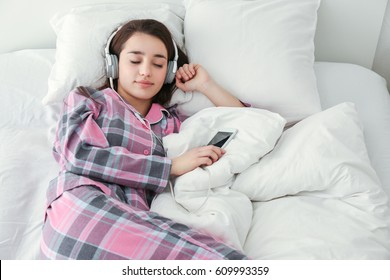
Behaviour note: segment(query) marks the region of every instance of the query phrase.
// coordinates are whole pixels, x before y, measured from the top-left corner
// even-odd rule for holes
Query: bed
[[[38,259],[41,228],[43,223],[48,182],[56,176],[58,167],[51,153],[54,134],[63,96],[69,87],[79,84],[98,82],[101,72],[85,73],[85,65],[101,70],[96,54],[87,55],[74,47],[74,42],[85,40],[98,56],[102,44],[112,28],[129,17],[155,17],[166,22],[179,45],[186,50],[191,60],[201,62],[213,75],[244,101],[261,110],[262,117],[272,111],[272,138],[263,139],[267,121],[261,124],[251,123],[246,130],[261,131],[259,135],[237,138],[237,145],[251,145],[249,139],[259,138],[250,151],[231,152],[232,159],[248,156],[240,168],[230,162],[227,183],[218,185],[210,191],[209,183],[201,192],[206,199],[206,209],[200,202],[201,213],[188,199],[188,192],[176,193],[181,205],[188,202],[194,211],[184,212],[169,192],[156,200],[152,209],[181,222],[193,221],[191,225],[234,245],[253,259],[277,260],[308,259],[390,259],[390,98],[385,79],[369,69],[386,1],[366,1],[368,6],[381,15],[368,18],[371,38],[342,39],[333,44],[327,38],[340,35],[341,29],[329,36],[328,29],[339,21],[332,18],[332,12],[347,8],[348,1],[313,0],[279,1],[271,5],[270,1],[183,1],[120,1],[114,4],[91,4],[56,14],[51,23],[57,35],[57,47],[47,43],[45,47],[24,49],[0,54],[0,185],[0,259]],[[178,92],[175,99],[180,109],[193,116],[211,109],[211,114],[204,113],[209,121],[215,113],[207,99],[193,92],[191,98]],[[211,198],[216,197],[223,200],[233,192],[240,195],[231,197],[232,204],[219,207]],[[347,40],[351,40],[363,49],[354,57],[348,50]],[[260,28],[264,22],[259,21],[258,12],[279,28]],[[90,32],[87,26],[98,28],[104,26],[97,35],[85,39],[84,35]],[[106,21],[84,22],[105,12]],[[357,10],[355,17],[361,25],[366,21]],[[71,32],[81,21],[85,24],[76,32]],[[226,219],[210,220],[206,220],[212,215]],[[346,54],[341,60],[331,53]],[[241,121],[232,123],[245,130]],[[256,76],[249,76],[248,71],[258,71]],[[81,58],[85,58],[85,63],[75,64]],[[176,146],[170,140],[166,139],[167,145]],[[259,40],[267,35],[268,43]],[[333,52],[332,47],[340,47],[339,51]],[[211,210],[207,210],[207,203],[211,203]],[[244,55],[250,55],[251,63]],[[361,45],[359,40],[368,41]]]

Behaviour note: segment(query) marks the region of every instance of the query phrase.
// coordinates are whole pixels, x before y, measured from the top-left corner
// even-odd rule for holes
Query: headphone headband
[[[124,25],[121,25],[112,33],[108,39],[104,50],[105,54],[105,58],[106,74],[109,79],[110,83],[110,87],[114,89],[113,80],[118,78],[119,74],[118,66],[119,60],[117,56],[113,54],[110,54],[109,48],[112,40],[119,31]],[[177,69],[178,53],[178,49],[176,43],[172,37],[172,41],[174,48],[175,54],[173,60],[169,60],[167,70],[166,77],[164,81],[165,84],[173,83]]]
[[[110,54],[109,52],[109,48],[112,40],[114,37],[119,31],[123,26],[124,25],[122,25],[118,27],[110,36],[107,41],[105,48],[105,54],[106,56]]]

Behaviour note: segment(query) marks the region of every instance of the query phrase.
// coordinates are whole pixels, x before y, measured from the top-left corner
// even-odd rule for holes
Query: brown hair
[[[141,19],[139,20],[133,20],[123,25],[121,29],[115,35],[111,41],[109,48],[110,54],[116,55],[119,59],[119,56],[124,47],[125,42],[136,33],[142,33],[156,37],[163,42],[167,50],[169,60],[174,60],[175,52],[171,34],[166,26],[160,22],[152,19]],[[164,105],[169,102],[176,87],[175,80],[171,83],[163,85],[159,93],[154,96],[152,102]],[[178,47],[178,59],[177,64],[178,68],[189,61],[187,57]],[[114,88],[117,88],[117,78],[114,81]],[[108,79],[104,87],[108,87],[109,84]]]

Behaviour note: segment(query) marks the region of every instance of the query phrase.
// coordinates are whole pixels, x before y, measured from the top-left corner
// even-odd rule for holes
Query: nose
[[[151,74],[151,65],[149,63],[145,62],[141,64],[139,68],[139,73],[142,77],[143,76],[149,77]]]

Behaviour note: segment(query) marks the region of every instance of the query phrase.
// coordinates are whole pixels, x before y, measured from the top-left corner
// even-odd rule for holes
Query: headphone
[[[121,25],[116,31],[114,31],[108,39],[105,49],[105,58],[106,74],[110,81],[111,88],[114,88],[113,84],[113,80],[119,78],[119,66],[118,68],[119,61],[117,56],[113,54],[110,54],[109,49],[111,42],[113,38],[122,27]],[[178,51],[177,46],[174,40],[172,39],[173,44],[175,52],[174,59],[168,61],[167,73],[163,84],[168,84],[174,82],[175,76],[177,69]]]

